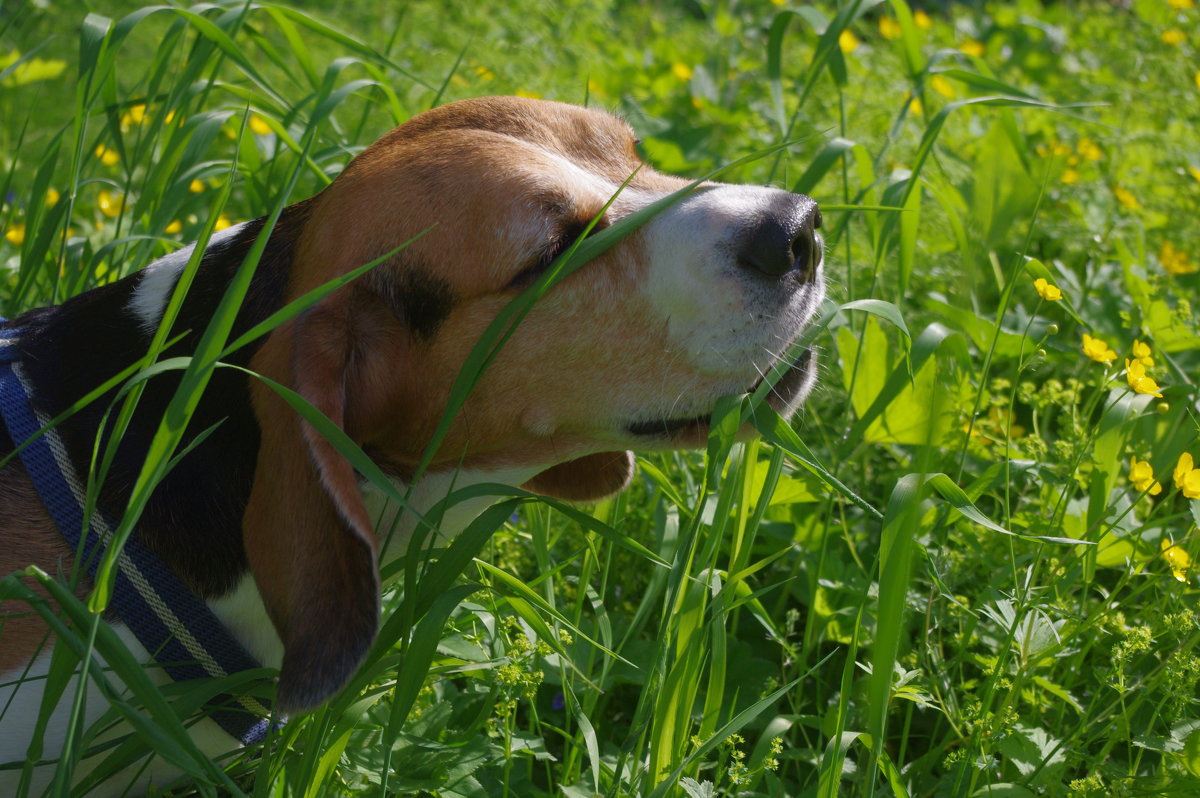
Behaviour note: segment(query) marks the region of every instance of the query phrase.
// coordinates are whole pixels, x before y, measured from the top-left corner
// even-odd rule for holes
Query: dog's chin
[[[711,410],[693,415],[663,416],[628,422],[624,431],[635,439],[634,446],[646,446],[658,448],[701,448],[707,439],[711,423]],[[818,369],[815,355],[811,349],[807,349],[793,361],[773,387],[765,402],[783,417],[789,417],[803,402],[815,384]],[[761,377],[756,383],[748,387],[747,393],[752,393],[759,388],[762,382]],[[749,436],[750,429],[748,424],[738,437]]]

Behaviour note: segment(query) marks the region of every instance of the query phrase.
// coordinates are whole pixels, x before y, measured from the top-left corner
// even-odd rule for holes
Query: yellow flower
[[[928,14],[923,10],[919,9],[914,12],[913,17],[914,22],[917,27],[928,30],[932,27],[932,21]]]
[[[516,96],[525,98],[534,99],[541,99],[542,97],[541,93],[536,92],[521,90],[515,92]]]
[[[1184,474],[1180,482],[1180,487],[1181,491],[1186,498],[1193,499],[1200,499],[1200,469],[1193,469]]]
[[[164,228],[164,232],[168,234],[175,234],[181,232],[182,228],[182,223],[178,220],[173,220]]]
[[[1178,46],[1186,42],[1187,36],[1183,31],[1177,28],[1171,28],[1161,33],[1161,39],[1163,43],[1172,46]]]
[[[214,231],[219,231],[230,227],[232,223],[228,217],[221,213],[214,227]]]
[[[946,98],[953,99],[957,93],[953,84],[942,75],[938,74],[933,76],[930,82],[931,88],[939,94]]]
[[[1127,189],[1121,186],[1117,186],[1113,188],[1113,194],[1121,205],[1127,209],[1132,210],[1136,210],[1142,207],[1134,195]]]
[[[1164,242],[1160,249],[1158,256],[1160,263],[1169,274],[1176,275],[1190,274],[1196,272],[1199,267],[1190,263],[1187,253],[1178,250],[1169,242]]]
[[[273,132],[271,127],[263,118],[256,114],[252,114],[248,124],[253,133],[257,135],[267,135]]]
[[[900,36],[902,31],[897,21],[892,16],[880,16],[879,23],[879,31],[882,37],[888,40],[894,40]]]
[[[9,226],[4,235],[5,240],[15,246],[20,246],[24,243],[26,235],[26,226],[22,223],[17,223]]]
[[[1097,161],[1102,159],[1103,155],[1102,151],[1098,145],[1089,138],[1081,138],[1077,146],[1077,150],[1080,156],[1089,161]]]
[[[1110,363],[1117,358],[1117,353],[1108,347],[1108,345],[1101,339],[1097,337],[1093,337],[1087,334],[1083,334],[1082,339],[1083,342],[1082,347],[1084,354],[1094,361],[1104,364]]]
[[[1194,81],[1198,89],[1200,89],[1200,71],[1196,71],[1194,78]]]
[[[693,68],[686,64],[681,62],[676,62],[672,64],[671,69],[672,74],[679,80],[683,82],[690,80],[693,74]]]
[[[1170,538],[1163,538],[1161,544],[1162,556],[1167,562],[1175,579],[1182,582],[1187,582],[1187,571],[1190,566],[1190,557],[1185,549],[1175,544]]]
[[[923,114],[923,105],[920,99],[910,94],[905,98],[910,104],[910,110],[916,114]]]
[[[1173,8],[1179,10],[1184,10],[1193,8],[1195,4],[1193,0],[1168,0],[1168,4]]]
[[[859,46],[860,42],[853,32],[848,29],[844,29],[839,36],[839,46],[843,53],[849,53],[853,51]]]
[[[1189,166],[1188,169],[1189,172],[1193,178],[1200,182],[1200,167],[1194,166]],[[1200,72],[1197,72],[1197,85],[1200,89]]]
[[[205,189],[204,183],[199,179],[193,179],[188,186],[190,192],[195,193],[202,193]]]
[[[1195,470],[1192,456],[1188,451],[1181,454],[1173,473],[1173,478],[1175,486],[1181,489],[1184,487],[1185,480],[1189,473]]]
[[[1044,278],[1037,278],[1034,282],[1035,289],[1041,298],[1048,301],[1057,301],[1062,299],[1063,295],[1060,289],[1056,286],[1050,283]]]
[[[787,1],[788,0],[771,0],[774,5],[780,6],[784,5]]]
[[[968,39],[959,45],[959,50],[969,55],[977,57],[982,57],[985,52],[985,47],[983,43],[973,39]]]
[[[47,207],[51,207],[57,204],[61,196],[60,192],[53,188],[48,188],[45,198],[45,203]]]
[[[1075,184],[1079,179],[1079,172],[1073,168],[1065,168],[1060,177],[1061,182],[1067,185]]]
[[[487,67],[482,65],[475,66],[475,72],[480,79],[484,81],[489,81],[495,78],[495,73]]]
[[[101,189],[98,195],[97,206],[102,214],[111,218],[119,216],[122,210],[124,201],[124,196],[118,193],[115,194],[107,189]]]
[[[1159,495],[1162,491],[1161,483],[1154,479],[1153,469],[1147,461],[1139,461],[1134,455],[1131,459],[1128,479],[1139,492],[1147,492],[1152,496]]]
[[[1139,394],[1151,395],[1162,399],[1160,388],[1154,380],[1146,375],[1146,368],[1140,361],[1125,359],[1127,382],[1132,390]]]
[[[1154,366],[1151,347],[1147,344],[1135,339],[1132,346],[1132,352],[1135,360],[1141,363],[1144,367],[1149,368]]]
[[[171,123],[175,117],[176,113],[174,110],[169,110],[164,118],[164,121],[167,125]]]
[[[145,123],[146,119],[146,111],[147,107],[145,103],[139,103],[130,107],[126,113],[121,118],[120,123],[123,130],[131,125],[140,125]]]
[[[95,156],[99,158],[102,164],[111,166],[119,162],[120,158],[116,150],[109,148],[102,144],[98,144],[94,151]]]

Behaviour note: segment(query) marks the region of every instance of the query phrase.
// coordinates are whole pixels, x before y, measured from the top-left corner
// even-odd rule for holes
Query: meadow
[[[107,755],[113,766],[168,749],[187,774],[168,794],[519,796],[1111,796],[1200,794],[1200,592],[1200,423],[1200,9],[1193,0],[789,3],[782,0],[328,3],[80,4],[50,0],[0,6],[0,316],[57,301],[131,273],[179,245],[318,191],[360,150],[392,126],[431,106],[474,95],[519,94],[613,109],[634,125],[648,163],[690,178],[738,161],[720,180],[781,185],[822,204],[830,301],[811,339],[821,357],[821,385],[790,425],[760,420],[763,439],[734,444],[718,416],[707,451],[642,456],[633,486],[618,497],[581,508],[511,494],[461,544],[403,573],[385,597],[383,639],[348,691],[317,712],[291,719],[266,744],[208,763],[186,753],[187,691],[148,701],[145,674],[115,664],[112,721],[131,710],[154,720]],[[95,731],[82,728],[58,765],[65,780]],[[86,653],[89,608],[63,598]]]

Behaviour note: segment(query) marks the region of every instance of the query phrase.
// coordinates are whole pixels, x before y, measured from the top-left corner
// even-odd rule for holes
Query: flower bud
[[[1160,414],[1167,414],[1170,410],[1170,405],[1165,402],[1161,402],[1156,405],[1156,411]]]
[[[1057,324],[1053,323],[1047,326],[1046,331],[1047,335],[1055,335],[1059,332],[1059,328]]]

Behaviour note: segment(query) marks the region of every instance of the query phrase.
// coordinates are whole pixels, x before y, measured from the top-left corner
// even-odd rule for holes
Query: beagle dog
[[[824,296],[819,211],[812,199],[773,188],[704,183],[539,298],[478,380],[415,487],[408,485],[436,429],[463,361],[495,316],[597,218],[600,229],[689,184],[642,165],[628,124],[606,113],[553,102],[498,96],[457,102],[418,115],[366,149],[320,194],[287,208],[269,232],[260,218],[212,235],[174,325],[168,357],[190,353],[255,239],[269,235],[233,329],[235,337],[293,300],[370,261],[395,254],[227,360],[299,393],[358,444],[389,477],[407,489],[418,512],[444,497],[450,487],[497,481],[569,500],[593,500],[621,490],[632,477],[632,451],[703,446],[715,400],[754,389],[813,318]],[[192,416],[179,460],[156,487],[130,540],[153,553],[258,663],[279,669],[276,705],[286,712],[318,706],[344,685],[375,638],[379,612],[379,561],[403,549],[379,550],[380,497],[335,448],[262,381],[234,368],[219,368]],[[124,279],[0,324],[0,339],[9,338],[38,418],[54,418],[144,354],[194,248],[187,246]],[[12,600],[0,609],[0,765],[25,759],[54,641],[40,616]],[[36,564],[49,573],[71,573],[79,550],[65,539],[18,456],[0,468],[0,576]],[[179,377],[167,373],[149,379],[100,487],[97,510],[119,519]],[[110,391],[54,427],[69,465],[86,475],[114,397]],[[783,414],[794,411],[814,383],[816,364],[807,353],[790,365],[768,401]],[[190,728],[203,750],[228,751],[236,743],[207,718]],[[69,708],[60,705],[43,737],[43,758],[53,761],[64,739]],[[153,659],[120,616],[104,617],[143,662]],[[105,699],[92,693],[85,703],[84,727],[105,712]],[[483,508],[477,503],[443,522],[444,537]],[[20,770],[0,770],[0,794],[10,794]],[[11,430],[0,427],[0,459],[17,447]],[[411,512],[400,523],[400,538],[412,532]],[[85,573],[76,590],[83,597],[93,586]],[[165,778],[151,766],[142,778]]]

